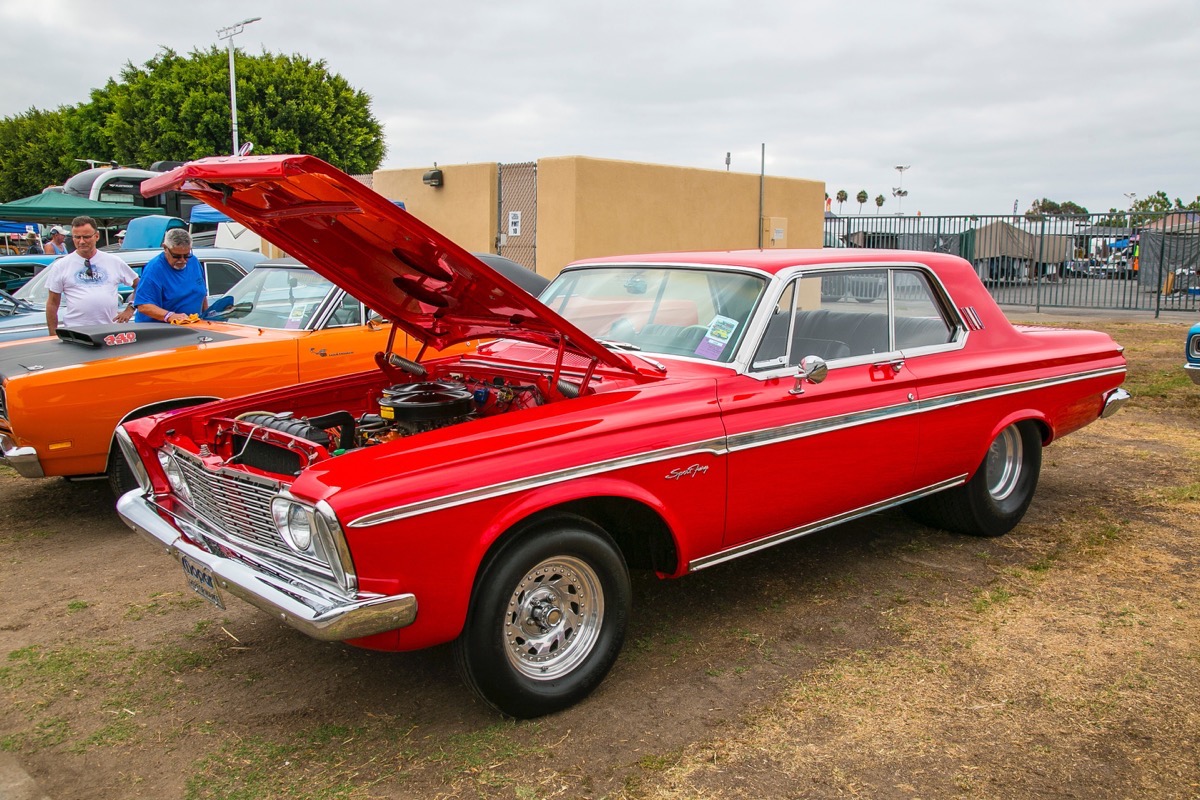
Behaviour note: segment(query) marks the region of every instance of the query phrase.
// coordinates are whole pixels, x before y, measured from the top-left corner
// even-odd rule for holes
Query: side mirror
[[[828,368],[826,361],[818,356],[810,355],[802,359],[797,370],[795,386],[788,393],[794,395],[800,395],[804,393],[803,385],[805,381],[815,384],[823,382],[827,378]]]

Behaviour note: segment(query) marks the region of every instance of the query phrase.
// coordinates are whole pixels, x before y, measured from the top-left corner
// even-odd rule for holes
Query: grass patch
[[[184,797],[188,800],[247,800],[264,797],[285,797],[300,800],[330,800],[371,796],[370,787],[380,779],[364,774],[374,759],[364,756],[347,758],[347,752],[368,753],[371,748],[346,748],[361,734],[360,730],[334,725],[323,725],[297,733],[286,742],[274,742],[262,737],[250,737],[227,742],[215,753],[195,762],[186,783]]]
[[[983,613],[995,606],[1006,603],[1013,598],[1013,594],[1005,587],[1001,586],[990,590],[978,590],[974,595],[971,605],[972,609],[977,613]]]
[[[158,616],[178,611],[197,607],[203,603],[203,599],[190,593],[186,595],[181,592],[166,592],[153,594],[148,602],[128,605],[124,615],[125,619],[131,621],[138,621],[148,616]]]
[[[73,613],[89,608],[89,603],[81,600],[73,600],[68,603],[67,606],[68,613]]]

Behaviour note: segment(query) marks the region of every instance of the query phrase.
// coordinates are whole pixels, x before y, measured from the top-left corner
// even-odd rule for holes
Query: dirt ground
[[[634,619],[625,649],[611,675],[591,698],[566,712],[526,723],[503,720],[477,702],[457,679],[447,647],[410,654],[381,654],[314,642],[237,600],[221,613],[186,592],[178,565],[119,522],[106,482],[29,481],[0,470],[0,740],[51,798],[732,798],[755,797],[820,798],[1194,798],[1200,796],[1200,481],[1200,391],[1181,374],[1184,324],[1088,321],[1126,345],[1134,401],[1118,413],[1048,447],[1038,494],[1024,523],[1000,540],[969,539],[922,527],[897,511],[881,514],[673,582],[635,575]]]

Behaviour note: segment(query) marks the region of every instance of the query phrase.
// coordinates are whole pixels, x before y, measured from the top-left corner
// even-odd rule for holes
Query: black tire
[[[562,517],[525,533],[502,549],[487,565],[475,587],[464,630],[454,644],[455,661],[464,680],[489,706],[515,718],[530,718],[561,710],[585,698],[602,680],[615,661],[623,643],[631,608],[631,590],[627,567],[618,548],[603,531],[580,517]]]
[[[1041,437],[1036,423],[1025,421],[1008,426],[996,437],[975,474],[965,484],[907,504],[904,509],[915,519],[930,526],[965,534],[986,537],[1000,536],[1012,530],[1022,519],[1032,500],[1039,479],[1041,462]]]
[[[140,487],[119,445],[114,442],[109,457],[107,477],[111,488],[115,496],[119,498],[128,491]]]

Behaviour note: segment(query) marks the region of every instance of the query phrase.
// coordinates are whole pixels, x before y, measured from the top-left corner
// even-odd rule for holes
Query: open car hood
[[[141,184],[143,195],[150,196],[171,190],[184,190],[241,223],[376,309],[413,336],[439,350],[456,343],[475,339],[512,338],[576,352],[618,369],[636,371],[626,359],[603,346],[470,253],[353,178],[315,157],[298,154],[244,157],[213,157],[192,162]]]

